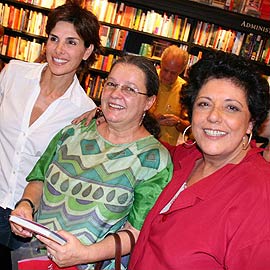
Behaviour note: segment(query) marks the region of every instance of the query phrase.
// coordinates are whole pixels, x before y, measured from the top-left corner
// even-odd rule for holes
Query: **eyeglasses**
[[[124,95],[129,97],[131,96],[133,97],[137,95],[137,94],[146,95],[147,97],[147,93],[143,93],[138,90],[138,89],[130,87],[131,86],[118,84],[108,80],[105,80],[104,85],[103,83],[104,90],[110,91],[114,91],[115,90],[119,87],[120,87],[121,91]]]

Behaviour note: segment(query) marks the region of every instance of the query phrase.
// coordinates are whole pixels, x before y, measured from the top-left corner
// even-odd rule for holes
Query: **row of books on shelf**
[[[18,0],[18,2],[28,3],[31,4],[47,8],[52,9],[50,8],[54,8],[60,5],[62,5],[66,3],[66,0]]]
[[[217,7],[235,12],[244,14],[257,17],[266,20],[270,20],[270,0],[192,0],[194,1]]]
[[[150,58],[160,60],[162,54],[165,48],[173,44],[170,44],[172,43],[157,41],[153,41],[153,44],[143,43],[142,43],[140,47],[139,54],[140,55]],[[184,44],[179,44],[178,47],[186,51],[188,50],[188,45]]]
[[[192,41],[195,44],[227,52],[232,53],[243,56],[249,59],[269,64],[269,46],[270,38],[264,37],[251,33],[247,34],[232,30],[227,30],[217,25],[201,21],[198,21],[196,27]]]
[[[189,35],[191,28],[191,24],[188,18],[184,18],[177,15],[171,15],[169,16],[165,13],[161,14],[156,12],[153,10],[143,11],[142,9],[126,5],[122,2],[110,2],[106,0],[93,0],[91,1],[85,1],[84,7],[93,12],[97,17],[100,21],[118,25],[136,30],[145,32],[186,42],[188,41]]]
[[[34,62],[37,57],[39,56],[45,45],[44,43],[41,44],[35,41],[36,40],[30,41],[25,39],[21,37],[16,37],[12,36],[4,35],[2,44],[0,48],[1,55],[4,55],[13,58],[19,59],[24,61],[33,62]]]
[[[46,29],[47,20],[47,16],[40,12],[23,8],[19,8],[14,6],[15,5],[11,5],[0,3],[0,24],[1,24],[5,27],[11,28],[11,29],[36,35],[42,36],[46,36],[45,27]]]
[[[85,90],[87,95],[94,99],[95,99],[99,100],[101,97],[101,95],[103,87],[103,83],[105,79],[99,75],[96,75],[94,76],[89,73],[85,78],[84,83]]]
[[[129,32],[126,30],[108,26],[106,25],[101,25],[100,28],[100,34],[101,44],[103,47],[107,47],[118,50],[123,50],[125,45],[126,39],[128,35]]]
[[[256,35],[252,33],[248,34],[247,34],[245,39],[244,40],[240,53],[240,55],[250,59],[258,61],[263,62],[268,65],[270,64],[270,37],[267,39],[262,39],[260,35]]]
[[[84,88],[88,96],[98,100],[101,98],[102,88],[103,88],[104,76],[93,74],[92,75],[91,72],[87,74],[83,80],[82,85],[84,85]],[[111,64],[116,60],[118,56],[111,56],[111,61],[109,65],[107,61],[107,68],[104,69],[103,64],[104,66],[104,62],[106,62],[106,56],[102,56],[92,67],[93,68],[100,69],[108,72],[111,68]],[[185,75],[183,76],[187,76],[187,72],[190,66],[197,62],[202,56],[202,52],[198,52],[198,56],[192,55],[190,53],[189,57],[187,67],[185,71]],[[155,65],[158,70],[160,68],[159,64],[156,63]]]
[[[109,72],[114,61],[118,59],[118,56],[116,55],[111,54],[107,55],[99,55],[96,62],[93,64],[91,68],[98,69],[96,70],[101,70],[107,72]]]

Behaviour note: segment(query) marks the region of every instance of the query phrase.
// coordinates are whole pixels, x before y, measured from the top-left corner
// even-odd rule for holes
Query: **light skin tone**
[[[155,96],[149,97],[138,94],[135,96],[126,96],[121,90],[120,87],[112,91],[104,89],[102,95],[101,107],[107,123],[104,122],[97,127],[102,136],[114,143],[127,143],[149,135],[148,131],[140,123],[144,112],[150,108],[154,102],[156,97]],[[122,85],[127,85],[141,92],[146,93],[145,82],[145,75],[139,68],[133,65],[120,63],[113,68],[108,77],[108,80],[114,83]]]
[[[212,79],[205,84],[200,90],[193,106],[192,127],[192,132],[195,139],[203,154],[203,158],[198,160],[189,180],[187,185],[192,185],[229,163],[237,164],[244,158],[250,146],[244,149],[243,144],[248,145],[248,139],[247,134],[250,134],[253,126],[245,94],[242,88],[236,85],[228,79]]]
[[[183,69],[184,60],[168,54],[162,61],[160,73],[160,81],[165,84],[169,85],[174,83],[179,75]],[[169,114],[165,114],[158,116],[157,117],[158,122],[159,120],[160,125],[172,126],[176,126],[177,129],[178,127],[179,120],[180,122],[182,127],[185,127],[189,125],[189,121],[179,117],[173,114],[167,113]],[[87,126],[90,122],[94,116],[95,113],[92,111],[85,113],[76,119],[71,123],[77,124],[84,119],[86,119],[85,125]]]
[[[166,85],[172,85],[177,79],[177,78],[183,69],[183,67],[184,63],[182,58],[178,57],[176,57],[173,55],[168,54],[166,57],[162,58],[161,67],[159,76],[160,78],[160,82]]]
[[[48,38],[46,46],[46,56],[48,64],[47,68],[43,71],[40,82],[41,91],[33,108],[29,125],[35,122],[48,107],[52,102],[64,94],[73,81],[73,78],[82,60],[86,60],[91,54],[93,50],[93,45],[91,45],[86,49],[84,45],[84,41],[80,38],[75,29],[73,24],[68,22],[59,21],[52,30]]]
[[[159,74],[160,82],[166,85],[172,85],[177,79],[180,73],[182,72],[184,64],[184,59],[180,57],[176,57],[171,54],[169,54],[165,56],[167,57],[162,58],[161,65],[160,73]],[[180,121],[182,126],[186,127],[189,123],[190,122],[184,120],[181,118],[173,114],[169,113],[158,116],[157,117],[158,122],[159,121],[160,125],[169,126],[176,126],[179,121]]]
[[[102,110],[106,119],[98,127],[99,133],[107,140],[116,144],[128,143],[150,135],[148,131],[140,123],[142,118],[143,112],[149,109],[155,101],[155,96],[150,97],[138,94],[134,96],[127,96],[119,87],[114,90],[103,90],[101,101]],[[48,252],[54,256],[54,261],[61,267],[94,262],[114,257],[115,250],[114,241],[110,236],[99,242],[88,246],[83,245],[74,235],[62,230],[58,233],[68,240],[64,247],[39,235],[36,237],[45,244]],[[120,63],[115,65],[108,78],[118,84],[123,85],[128,85],[136,89],[141,92],[146,93],[145,80],[145,75],[139,68],[133,65]],[[34,204],[37,210],[39,205],[43,187],[43,182],[37,181],[33,181],[28,184],[23,194],[23,198],[29,198]],[[11,214],[21,216],[32,220],[32,210],[27,202],[22,202]],[[130,252],[130,241],[128,235],[123,232],[119,232],[122,244],[122,254],[126,254]],[[11,223],[12,231],[16,234],[24,237],[31,236],[31,233],[25,230],[20,226]],[[136,240],[139,234],[139,230],[135,229],[131,224],[127,222],[124,227],[132,232]]]

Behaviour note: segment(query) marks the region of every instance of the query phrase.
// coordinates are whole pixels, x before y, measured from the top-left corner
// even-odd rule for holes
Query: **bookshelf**
[[[189,65],[193,64],[203,55],[214,50],[221,50],[243,56],[255,62],[257,66],[266,76],[270,76],[270,21],[265,20],[212,6],[206,5],[197,1],[175,0],[158,1],[154,0],[124,0],[120,2],[112,0],[85,0],[82,5],[96,14],[101,24],[101,29],[100,33],[102,44],[105,48],[104,53],[93,67],[89,67],[89,73],[79,75],[80,79],[88,94],[98,100],[100,96],[102,81],[106,77],[112,63],[120,56],[128,53],[135,54],[141,54],[151,58],[157,65],[163,49],[170,44],[174,44],[188,51],[190,56]],[[25,39],[29,42],[38,43],[41,50],[45,40],[44,32],[39,33],[28,29],[24,30],[5,25],[5,35],[13,36],[17,38]],[[20,10],[27,9],[37,14],[41,13],[40,18],[45,18],[50,9],[31,4],[13,0],[0,0],[1,16],[3,21],[3,5],[13,6]],[[3,53],[2,45],[0,57],[6,61],[16,57],[16,49],[15,54]],[[26,58],[21,60],[32,61]]]
[[[0,1],[0,23],[5,27],[5,33],[0,51],[2,59],[7,62],[11,59],[15,58],[26,61],[34,61],[39,55],[43,48],[46,39],[45,28],[47,20],[47,16],[50,10],[50,9],[27,3],[11,0],[7,0],[3,1]]]
[[[153,0],[144,1],[140,0],[128,0],[121,2],[122,6],[117,2],[110,2],[118,5],[116,14],[108,17],[109,21],[106,18],[105,12],[95,7],[90,5],[89,8],[95,11],[101,22],[110,23],[114,20],[114,25],[120,29],[126,29],[128,34],[124,48],[124,52],[139,53],[142,44],[152,44],[156,41],[162,40],[164,44],[175,44],[183,47],[192,55],[197,55],[214,49],[218,50],[222,50],[241,55],[258,63],[258,66],[265,74],[270,75],[269,60],[269,55],[267,58],[267,51],[269,51],[269,44],[270,32],[269,21],[226,10],[196,2],[183,0],[175,0],[161,1],[157,2]],[[166,20],[171,21],[175,24],[176,19],[180,19],[184,25],[180,23],[180,31],[179,35],[169,31],[158,31],[155,22],[148,23],[148,27],[142,26],[141,28],[136,25],[138,10],[141,10],[141,22],[144,14],[145,24],[146,24],[148,13],[151,14],[155,13],[154,20],[157,21],[159,17],[157,15],[161,16],[163,20],[166,15]],[[195,38],[199,28],[199,36],[208,34],[206,29],[211,30],[211,26],[215,31],[219,30],[220,40],[223,44],[209,46],[205,37],[205,42],[200,42]],[[125,7],[131,7],[135,9],[135,12],[131,10],[127,11],[129,15],[129,20],[124,20],[125,12]],[[234,47],[228,47],[230,40],[233,46],[232,40],[237,42]],[[107,2],[103,0],[93,1],[102,5]],[[132,23],[130,17],[134,18]],[[202,24],[200,29],[198,24]],[[246,43],[252,43],[247,45]]]

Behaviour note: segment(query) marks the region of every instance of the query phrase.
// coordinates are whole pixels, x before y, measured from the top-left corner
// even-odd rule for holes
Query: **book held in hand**
[[[24,218],[12,215],[11,214],[9,220],[19,225],[32,232],[43,236],[58,243],[59,244],[64,245],[66,242],[66,238],[65,240],[62,236],[43,225],[34,221],[29,220]]]

